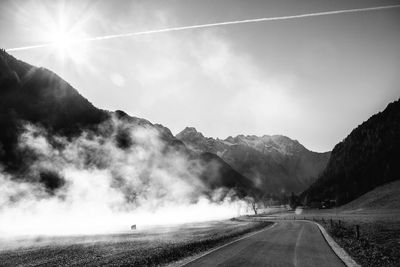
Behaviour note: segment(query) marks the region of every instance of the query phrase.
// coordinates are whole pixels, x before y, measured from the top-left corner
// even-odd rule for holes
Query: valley
[[[28,44],[0,50],[0,266],[292,266],[296,267],[331,266],[398,266],[400,261],[400,103],[398,87],[398,16],[394,14],[400,5],[355,8],[359,3],[309,4],[308,8],[298,6],[294,12],[285,12],[293,4],[256,1],[252,4],[214,3],[207,8],[179,7],[185,1],[171,1],[167,4],[147,1],[82,1],[86,6],[74,6],[79,2],[39,1],[25,10],[21,4],[6,0],[0,6],[0,46],[16,43]],[[74,26],[67,30],[65,17],[72,9]],[[16,20],[24,22],[24,31],[14,34]],[[259,13],[260,19],[242,20],[246,10],[253,17]],[[40,30],[28,27],[40,21]],[[155,12],[138,12],[145,6]],[[193,26],[180,26],[180,19]],[[349,9],[336,9],[341,5],[349,5]],[[388,12],[384,15],[373,17],[377,12]],[[248,31],[256,22],[261,26]],[[195,6],[202,1],[188,1]],[[37,17],[29,19],[31,10]],[[281,21],[295,19],[296,23]],[[54,14],[59,17],[46,20]]]

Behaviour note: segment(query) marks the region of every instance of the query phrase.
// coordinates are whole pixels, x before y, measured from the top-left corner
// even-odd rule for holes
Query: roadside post
[[[355,228],[356,232],[356,238],[359,239],[360,235],[359,230],[360,226],[358,225],[355,226],[356,230]]]

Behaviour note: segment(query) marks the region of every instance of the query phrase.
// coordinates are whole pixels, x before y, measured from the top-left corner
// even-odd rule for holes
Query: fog
[[[123,121],[114,117],[94,131],[88,131],[69,139],[52,134],[41,128],[27,123],[19,139],[19,149],[25,156],[27,168],[23,173],[12,175],[3,171],[0,174],[0,236],[7,237],[33,235],[64,235],[109,233],[129,230],[131,225],[136,224],[138,229],[154,225],[163,225],[224,219],[244,214],[250,210],[246,202],[235,198],[235,192],[224,189],[211,191],[199,178],[204,166],[181,151],[171,148],[161,136],[159,131],[152,125],[139,125],[135,123]]]

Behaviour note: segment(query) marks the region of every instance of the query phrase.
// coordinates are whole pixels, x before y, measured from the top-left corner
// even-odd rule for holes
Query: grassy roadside
[[[0,251],[0,266],[14,266],[18,265],[29,266],[47,265],[48,266],[158,266],[167,264],[189,256],[197,254],[217,246],[221,245],[253,231],[259,230],[271,224],[271,222],[258,222],[226,221],[208,225],[204,224],[193,225],[189,225],[173,229],[161,230],[159,233],[151,232],[132,234],[127,234],[119,236],[103,236],[98,238],[94,238],[89,242],[77,242],[74,240],[66,242],[59,241],[42,245],[35,245],[11,249]]]
[[[325,220],[323,221],[319,221],[338,244],[346,250],[353,258],[356,262],[363,266],[399,266],[400,258],[400,222],[387,222],[383,221],[367,222],[352,220],[339,220],[333,220],[331,224],[331,220]],[[356,225],[358,225],[360,230],[359,238],[356,237]]]

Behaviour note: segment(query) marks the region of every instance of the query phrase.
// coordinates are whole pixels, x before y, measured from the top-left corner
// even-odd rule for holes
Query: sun
[[[59,30],[51,34],[50,40],[52,45],[54,49],[59,55],[63,55],[68,52],[68,51],[73,44],[77,42],[77,40],[68,32],[63,30]]]
[[[34,26],[31,33],[35,33],[36,38],[47,44],[48,46],[46,53],[61,63],[67,63],[84,64],[87,57],[86,53],[90,50],[87,49],[88,43],[84,41],[89,37],[87,33],[87,26],[85,23],[89,21],[90,16],[88,14],[80,12],[80,6],[70,4],[66,4],[67,2],[60,1],[60,2],[52,1],[38,6],[33,10],[36,10],[35,17],[40,19]]]
[[[60,31],[61,32],[56,32],[52,37],[52,43],[57,49],[61,49],[62,50],[66,49],[72,44],[76,41],[68,32]]]
[[[42,60],[50,60],[53,68],[56,67],[60,70],[67,68],[76,72],[93,68],[91,61],[96,55],[97,47],[88,42],[94,29],[97,29],[97,24],[93,23],[98,20],[99,14],[95,4],[88,3],[88,1],[50,0],[48,1],[15,1],[15,10],[10,10],[18,23],[18,28],[21,29],[21,35],[32,47],[39,48],[32,52],[36,56]]]
[[[50,46],[50,53],[54,55],[57,59],[63,63],[72,62],[76,64],[80,64],[84,63],[88,51],[87,48],[88,43],[84,41],[87,37],[82,29],[75,27],[68,27],[61,25],[60,27],[56,25],[47,31],[46,38]]]

